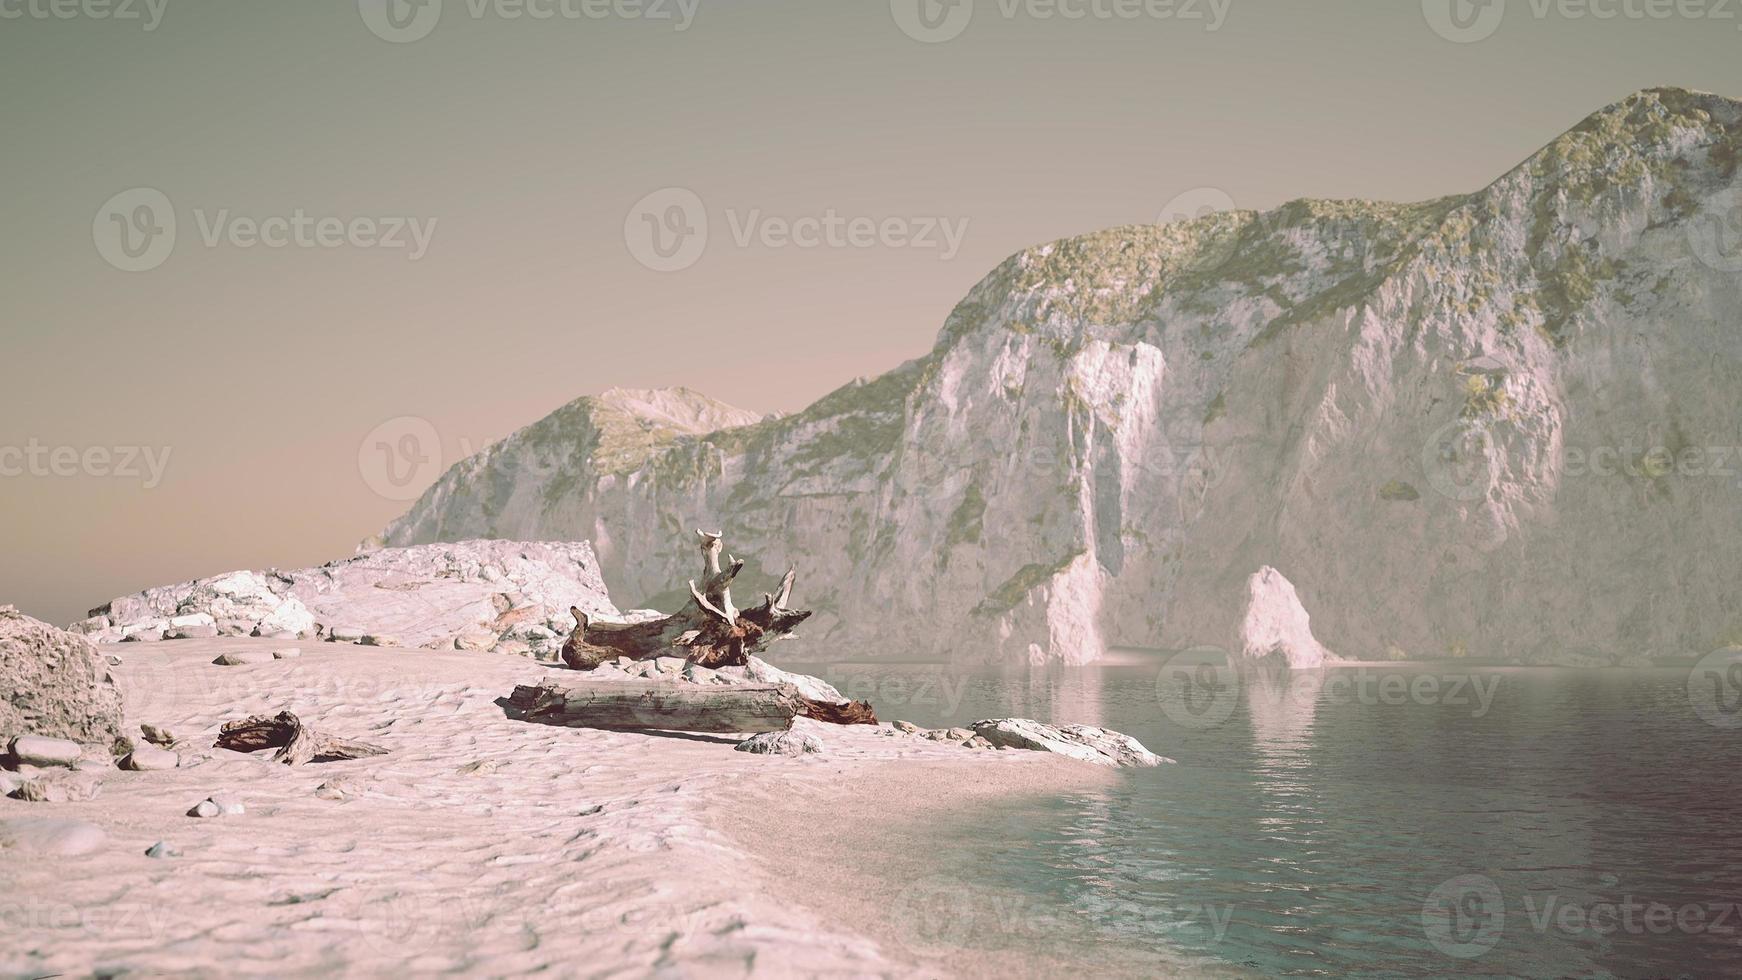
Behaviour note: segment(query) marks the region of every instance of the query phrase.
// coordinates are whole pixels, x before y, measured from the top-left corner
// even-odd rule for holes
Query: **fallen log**
[[[729,555],[722,566],[722,533],[698,531],[703,560],[701,586],[689,580],[690,600],[676,613],[656,620],[633,624],[594,623],[579,608],[570,608],[577,624],[561,650],[562,662],[575,669],[589,670],[618,657],[640,660],[672,655],[710,668],[746,665],[749,655],[788,635],[810,616],[812,612],[787,608],[797,571],[789,568],[774,593],[764,593],[764,602],[745,611],[735,608],[730,586],[746,563]]]
[[[293,767],[310,762],[326,762],[356,759],[386,754],[389,750],[379,745],[330,736],[306,727],[294,713],[284,711],[273,717],[257,716],[224,723],[214,747],[242,752],[254,752],[269,748],[279,748],[273,760]]]
[[[615,730],[655,730],[718,733],[756,733],[786,730],[808,704],[792,685],[707,686],[656,682],[611,682],[569,685],[548,681],[540,685],[518,685],[508,700],[509,713],[524,720],[567,727],[582,727]]]

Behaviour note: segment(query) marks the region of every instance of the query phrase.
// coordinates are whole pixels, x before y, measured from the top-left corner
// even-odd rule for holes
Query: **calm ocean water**
[[[1742,976],[1742,729],[1721,727],[1735,707],[1684,669],[1576,670],[1412,665],[1349,667],[1287,680],[1180,669],[1153,664],[1068,670],[969,669],[923,665],[799,667],[877,705],[880,716],[937,727],[1004,715],[1096,724],[1134,735],[1178,764],[1127,774],[1115,789],[963,816],[960,827],[940,829],[939,880],[972,880],[975,892],[922,896],[917,942],[1006,950],[1072,948],[1138,973],[1181,963],[1262,975],[1671,977]]]

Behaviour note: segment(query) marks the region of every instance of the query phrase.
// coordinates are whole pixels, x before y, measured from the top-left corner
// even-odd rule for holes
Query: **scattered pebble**
[[[215,794],[208,799],[218,806],[225,815],[239,815],[245,812],[245,806],[238,798],[229,794]]]
[[[233,651],[222,654],[213,661],[214,664],[226,666],[251,665],[273,662],[274,656],[268,652],[248,650],[250,651]]]
[[[91,774],[66,773],[45,775],[26,780],[10,794],[12,798],[28,802],[70,803],[90,801],[100,795],[101,781]]]
[[[503,762],[496,760],[477,760],[463,765],[457,769],[457,773],[463,775],[494,773],[503,767]]]
[[[893,723],[893,727],[898,731],[909,734],[919,734],[925,730],[910,722],[903,720],[898,720]]]
[[[147,742],[157,746],[168,747],[176,741],[175,736],[167,729],[156,725],[148,724],[142,724],[140,728],[144,738]]]
[[[404,643],[399,638],[389,635],[368,634],[361,638],[362,645],[378,647],[403,647]]]
[[[14,739],[11,746],[11,753],[19,765],[52,766],[70,766],[79,760],[82,750],[78,743],[63,739],[24,735]]]
[[[302,655],[300,648],[284,648],[272,651],[272,657],[278,660],[282,660],[298,658]]]
[[[168,749],[147,745],[136,747],[121,760],[120,768],[133,771],[159,771],[178,768],[180,760],[176,753]]]
[[[123,664],[123,658],[116,654],[108,654],[106,658],[107,663],[111,666],[119,666]]]
[[[212,818],[228,815],[239,815],[245,812],[245,807],[240,801],[227,794],[214,794],[198,804],[188,812],[189,817]]]
[[[782,732],[768,732],[755,735],[737,745],[736,750],[750,753],[789,756],[822,753],[825,749],[821,738],[811,733],[790,730]]]
[[[155,859],[177,858],[182,856],[182,851],[173,845],[160,840],[145,851],[145,856]]]
[[[336,801],[344,801],[362,795],[362,789],[351,780],[340,777],[326,781],[317,787],[314,794],[317,798]]]

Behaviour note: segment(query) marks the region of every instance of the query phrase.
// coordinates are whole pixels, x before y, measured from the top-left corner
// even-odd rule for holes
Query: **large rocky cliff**
[[[1260,569],[1291,585],[1324,648],[1358,658],[1461,656],[1594,661],[1700,653],[1742,638],[1742,614],[1731,598],[1742,564],[1742,297],[1742,102],[1679,90],[1650,90],[1597,113],[1482,191],[1418,204],[1298,201],[1267,213],[1227,212],[1180,224],[1118,228],[1030,249],[996,267],[951,313],[932,352],[877,379],[851,384],[792,416],[757,421],[683,392],[690,421],[608,398],[580,400],[456,466],[382,536],[393,546],[477,537],[592,540],[613,595],[628,605],[670,605],[693,560],[683,527],[723,526],[748,566],[749,588],[798,564],[804,605],[820,611],[804,654],[1089,662],[1110,646],[1241,646]],[[707,419],[751,423],[706,431]]]

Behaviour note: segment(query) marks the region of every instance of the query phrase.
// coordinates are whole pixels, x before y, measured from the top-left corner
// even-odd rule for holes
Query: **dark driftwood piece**
[[[739,611],[733,603],[730,588],[745,562],[729,556],[722,567],[722,534],[698,531],[703,559],[702,585],[689,581],[690,600],[676,613],[658,620],[634,624],[592,623],[580,609],[571,609],[577,624],[561,651],[564,664],[585,671],[622,656],[636,661],[661,656],[676,656],[709,668],[746,665],[749,655],[763,649],[768,643],[788,635],[812,613],[788,608],[796,571],[788,570],[775,593],[764,593],[764,602],[753,608]]]
[[[243,752],[252,752],[270,748],[279,748],[273,760],[295,767],[310,762],[324,762],[357,759],[385,754],[390,750],[374,744],[338,738],[320,733],[306,727],[294,713],[286,711],[271,718],[256,716],[223,724],[215,747]]]
[[[720,733],[756,733],[786,730],[808,702],[790,685],[707,686],[671,683],[602,682],[565,685],[549,681],[537,686],[518,685],[508,700],[510,711],[525,720],[563,726],[623,730],[653,730]]]

